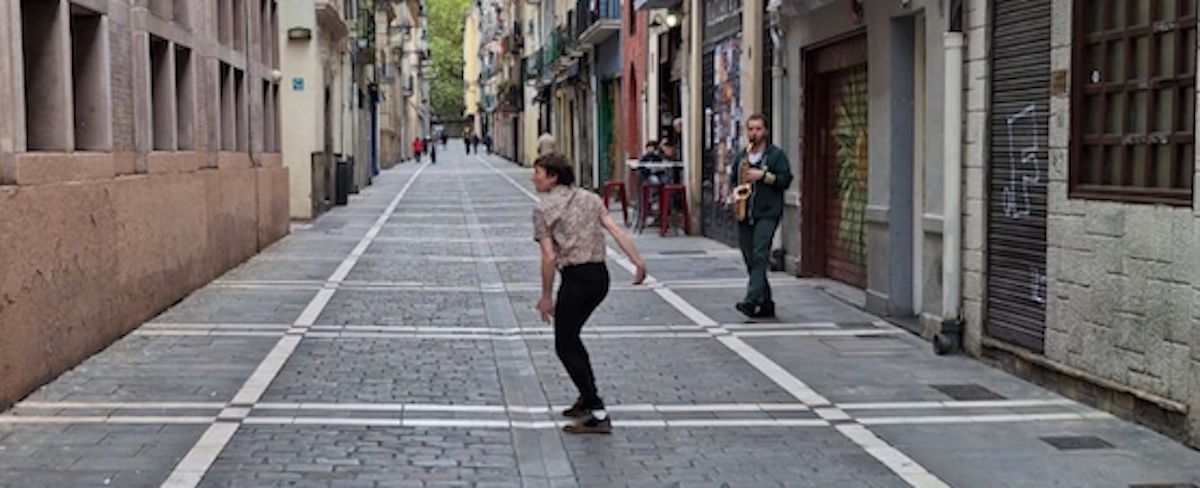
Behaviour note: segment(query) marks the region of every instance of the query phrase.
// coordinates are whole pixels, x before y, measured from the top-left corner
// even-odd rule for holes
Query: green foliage
[[[464,110],[463,59],[463,19],[471,4],[471,0],[426,0],[425,4],[428,32],[428,41],[432,58],[431,67],[433,78],[430,83],[431,110],[436,117],[456,119],[462,116]]]

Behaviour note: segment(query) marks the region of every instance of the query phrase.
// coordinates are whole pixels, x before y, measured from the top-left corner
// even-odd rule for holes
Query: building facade
[[[288,175],[281,158],[278,4],[272,0],[222,0],[217,2],[97,0],[6,1],[0,8],[0,35],[8,54],[0,58],[0,193],[0,242],[10,258],[0,263],[1,326],[6,338],[0,345],[0,405],[8,405],[285,235],[289,222]]]
[[[970,1],[970,34],[993,47],[970,51],[967,124],[966,179],[964,300],[969,349],[998,364],[1200,447],[1200,251],[1200,198],[1195,191],[1196,172],[1197,8],[1195,2],[1139,2],[1129,10],[1078,1],[1028,1],[1018,2]],[[1111,38],[1121,39],[1128,63],[1099,49]]]

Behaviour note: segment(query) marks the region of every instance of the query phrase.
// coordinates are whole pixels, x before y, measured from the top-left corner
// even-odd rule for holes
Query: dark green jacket
[[[771,185],[762,180],[755,182],[748,207],[747,219],[773,218],[777,219],[781,217],[784,209],[784,195],[793,180],[790,164],[784,151],[774,145],[768,144],[763,159],[755,169],[764,169],[775,176],[775,180]],[[739,150],[735,158],[730,188],[736,187],[740,170],[740,166],[744,160],[746,148]]]

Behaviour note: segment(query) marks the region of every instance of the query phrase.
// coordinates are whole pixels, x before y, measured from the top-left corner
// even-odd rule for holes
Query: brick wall
[[[640,119],[642,100],[642,91],[646,85],[646,69],[645,64],[646,48],[645,41],[648,29],[646,12],[635,11],[633,22],[637,23],[636,34],[630,27],[630,9],[628,4],[635,0],[622,0],[622,25],[621,36],[623,68],[621,86],[621,117],[622,121],[621,134],[626,157],[638,157],[642,152],[642,141],[640,127]]]

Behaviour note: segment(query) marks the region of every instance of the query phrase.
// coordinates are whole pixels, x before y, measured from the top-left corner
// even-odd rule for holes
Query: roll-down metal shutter
[[[1050,91],[1051,0],[1011,0],[993,3],[992,82],[988,184],[987,266],[985,328],[989,336],[1038,352],[1043,352],[1046,321],[1047,185]]]

